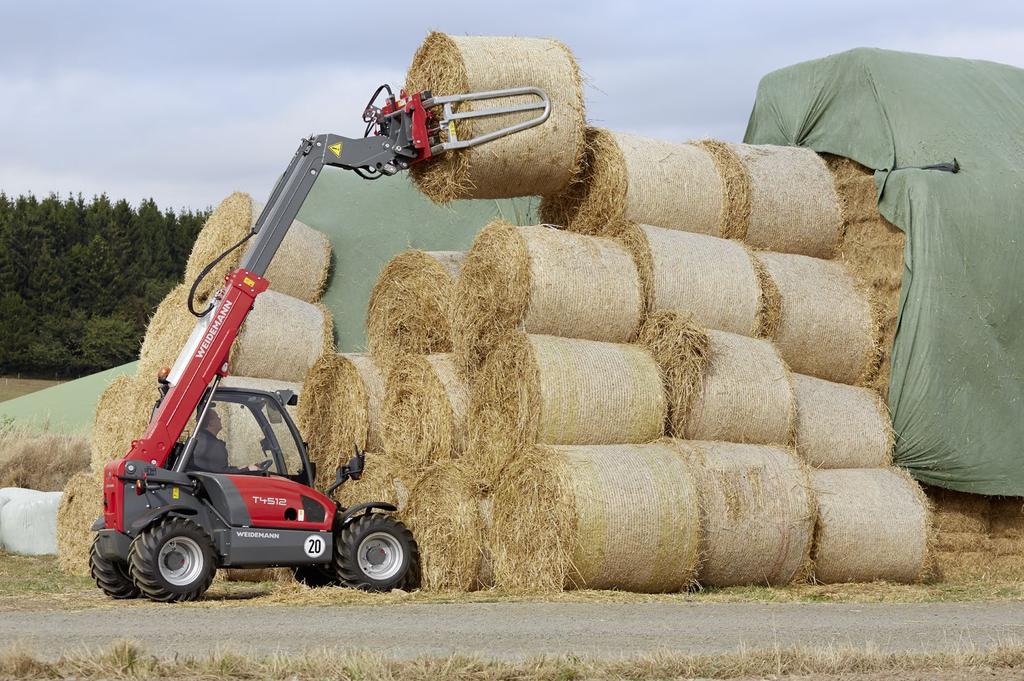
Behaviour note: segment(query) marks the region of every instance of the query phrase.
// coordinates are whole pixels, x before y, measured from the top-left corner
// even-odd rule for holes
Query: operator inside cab
[[[254,464],[244,467],[238,467],[230,465],[227,444],[217,436],[223,430],[223,423],[220,414],[211,406],[197,433],[195,447],[186,470],[199,472],[216,473],[245,474],[260,471],[259,467]]]

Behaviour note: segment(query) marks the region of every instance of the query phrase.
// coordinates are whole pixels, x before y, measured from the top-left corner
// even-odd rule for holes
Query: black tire
[[[127,564],[122,561],[113,561],[104,557],[99,553],[97,544],[98,536],[91,545],[89,562],[91,575],[99,588],[108,596],[115,599],[128,599],[137,598],[142,594],[130,577]]]
[[[214,548],[208,535],[195,523],[179,517],[166,519],[142,532],[132,543],[129,553],[129,570],[131,577],[144,596],[156,601],[173,602],[197,600],[209,587],[216,572]],[[168,554],[161,556],[166,546]]]
[[[371,513],[357,517],[342,528],[335,538],[335,567],[341,585],[368,591],[388,591],[395,588],[406,588],[411,574],[418,575],[419,555],[418,547],[410,531],[400,522],[391,516],[378,513]]]
[[[313,588],[319,588],[339,585],[339,581],[336,574],[329,566],[311,565],[292,567],[292,572],[295,579],[306,586]]]
[[[405,579],[402,584],[398,587],[406,591],[412,591],[420,588],[422,579],[421,566],[421,562],[417,544],[417,550],[413,552],[412,560]]]

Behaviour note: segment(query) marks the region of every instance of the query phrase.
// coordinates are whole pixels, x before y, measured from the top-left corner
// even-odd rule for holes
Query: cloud
[[[706,137],[740,140],[760,77],[773,69],[862,45],[988,59],[1024,66],[1024,3],[887,2],[867,0],[851,5],[803,1],[782,5],[754,2],[682,3],[665,0],[636,3],[595,0],[586,4],[523,0],[512,5],[460,1],[398,4],[391,15],[338,1],[215,3],[198,0],[155,3],[115,0],[90,3],[65,2],[4,3],[0,11],[0,189],[9,193],[106,193],[134,201],[151,196],[162,206],[205,208],[236,188],[265,196],[291,156],[300,137],[313,131],[361,135],[360,113],[368,95],[380,82],[400,83],[413,51],[429,29],[458,33],[556,36],[572,47],[587,77],[588,115],[595,124],[675,140]]]

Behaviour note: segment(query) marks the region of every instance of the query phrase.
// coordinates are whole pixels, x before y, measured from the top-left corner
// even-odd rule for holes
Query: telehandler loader
[[[313,185],[326,165],[351,170],[367,180],[390,176],[442,154],[485,143],[542,124],[550,115],[550,99],[540,88],[528,87],[436,97],[427,91],[396,96],[387,84],[376,89],[363,114],[366,129],[361,139],[322,133],[303,139],[250,233],[207,265],[192,285],[187,307],[199,320],[172,367],[162,369],[156,379],[156,400],[147,429],[123,457],[107,464],[103,472],[103,513],[91,527],[96,533],[90,556],[91,573],[100,589],[115,599],[143,597],[166,602],[195,600],[208,589],[218,568],[290,567],[298,579],[312,586],[341,585],[374,591],[416,587],[419,578],[417,545],[410,531],[392,515],[398,509],[387,502],[370,502],[343,508],[330,497],[347,479],[359,480],[366,458],[360,450],[336,472],[335,483],[322,492],[313,489],[317,471],[285,406],[296,404],[297,396],[287,390],[267,391],[220,387],[221,380],[229,374],[228,354],[242,324],[270,282],[263,276]],[[200,282],[228,253],[250,242],[237,268],[225,277],[224,284],[204,310],[195,309],[195,293]],[[457,121],[512,114],[521,122],[466,139],[458,139]],[[216,436],[226,428],[229,436],[223,441]]]

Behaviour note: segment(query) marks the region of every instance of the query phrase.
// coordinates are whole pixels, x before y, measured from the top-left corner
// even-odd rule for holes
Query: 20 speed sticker
[[[304,541],[303,547],[306,555],[312,558],[320,557],[326,551],[326,543],[320,535],[309,535]]]

